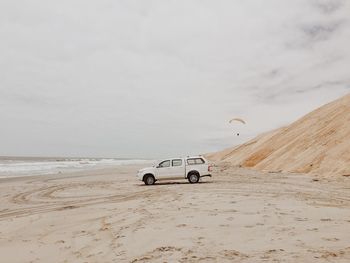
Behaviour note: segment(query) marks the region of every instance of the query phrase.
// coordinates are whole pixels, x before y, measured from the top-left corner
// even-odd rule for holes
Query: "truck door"
[[[169,160],[164,160],[166,161],[162,161],[157,167],[157,179],[161,180],[164,179],[169,178],[171,173],[172,168],[171,165],[171,161]]]
[[[182,159],[173,159],[171,162],[172,169],[171,170],[171,177],[175,179],[185,178],[185,165]]]

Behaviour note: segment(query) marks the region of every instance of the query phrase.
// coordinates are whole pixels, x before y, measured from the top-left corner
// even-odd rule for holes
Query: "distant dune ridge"
[[[349,94],[314,111],[288,126],[263,134],[248,142],[239,146],[215,153],[209,154],[207,157],[212,160],[229,162],[233,165],[238,165],[259,170],[263,170],[275,172],[280,171],[286,172],[307,173],[322,175],[339,175],[350,176],[350,94]]]

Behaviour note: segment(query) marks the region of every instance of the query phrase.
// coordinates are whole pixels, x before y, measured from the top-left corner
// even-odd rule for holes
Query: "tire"
[[[144,183],[147,185],[153,185],[155,183],[155,179],[153,175],[146,175],[144,178]]]
[[[199,174],[194,172],[190,173],[188,176],[188,180],[191,184],[196,183],[198,183],[200,178]]]

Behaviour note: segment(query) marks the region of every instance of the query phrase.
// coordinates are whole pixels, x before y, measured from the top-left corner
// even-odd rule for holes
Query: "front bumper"
[[[137,179],[141,181],[143,180],[143,174],[141,173],[137,173],[136,176]]]

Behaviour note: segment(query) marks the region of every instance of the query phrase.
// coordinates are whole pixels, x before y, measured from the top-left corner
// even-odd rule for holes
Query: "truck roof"
[[[199,158],[203,158],[203,156],[199,155],[195,156],[187,156],[186,159]]]
[[[197,155],[195,156],[179,157],[175,157],[169,158],[159,159],[158,161],[168,160],[175,159],[190,159],[197,158],[201,158],[206,159],[201,155]]]

